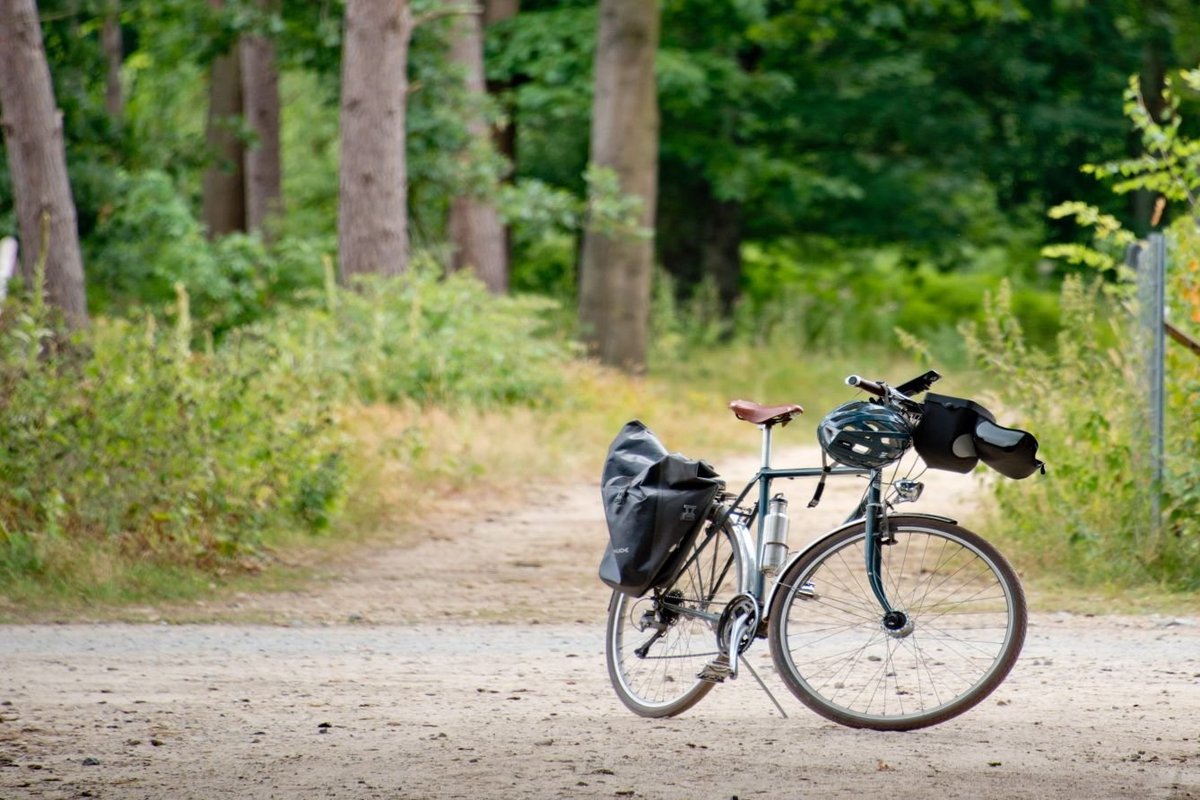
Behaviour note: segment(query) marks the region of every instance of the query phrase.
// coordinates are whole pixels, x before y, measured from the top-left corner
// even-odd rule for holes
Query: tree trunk
[[[483,9],[483,27],[512,18],[519,12],[520,0],[484,0]]]
[[[505,230],[492,200],[468,193],[455,198],[451,202],[448,229],[454,249],[451,266],[453,270],[472,269],[492,293],[504,294],[508,287],[508,258]],[[464,70],[470,108],[466,126],[470,141],[466,158],[472,149],[487,149],[490,145],[490,129],[480,107],[485,94],[482,23],[481,14],[466,14],[457,19],[451,54],[452,60]]]
[[[661,233],[657,238],[659,260],[675,280],[678,293],[683,298],[692,296],[703,281],[709,281],[717,291],[721,312],[728,314],[740,293],[741,264],[740,251],[743,211],[740,202],[718,199],[710,182],[692,166],[676,161],[660,163],[660,183],[663,188],[659,193],[658,224]]]
[[[72,328],[88,324],[83,272],[75,209],[66,166],[61,112],[57,108],[42,38],[37,6],[33,0],[0,0],[0,121],[11,174],[21,245],[21,275],[32,285],[38,263],[45,259],[45,287],[49,302],[62,310]]]
[[[735,201],[724,201],[713,198],[710,208],[710,224],[703,242],[701,264],[704,275],[712,280],[717,291],[721,311],[727,315],[731,311],[740,291],[741,265],[740,253],[742,214],[741,205]]]
[[[408,0],[348,0],[345,15],[341,102],[341,156],[338,230],[339,242],[339,277],[344,283],[361,274],[399,275],[405,271],[408,259],[406,137],[407,56],[413,21]]]
[[[513,87],[512,81],[486,81],[486,70],[484,71],[486,91],[498,107],[503,109],[504,119],[492,127],[491,134],[493,147],[506,161],[509,166],[505,179],[506,183],[512,183],[516,162],[517,150],[515,112],[516,104],[510,92]],[[510,19],[519,13],[520,0],[484,0],[483,9],[483,26],[485,33],[490,26]],[[505,225],[503,233],[506,274],[511,275],[512,229],[510,225]]]
[[[121,82],[121,69],[123,61],[123,43],[120,19],[120,0],[109,0],[108,10],[103,23],[101,38],[106,62],[105,107],[109,116],[118,127],[122,124],[124,115],[124,100]]]
[[[246,220],[249,230],[260,232],[269,241],[278,216],[282,210],[282,181],[280,131],[280,102],[275,42],[265,35],[246,35],[240,42],[242,77],[243,105],[249,129],[255,133],[255,142],[245,152],[245,190]],[[277,0],[255,0],[260,10],[272,13],[277,7]]]
[[[215,238],[229,233],[246,230],[244,147],[238,130],[243,109],[240,62],[238,49],[235,45],[227,52],[215,58],[211,66],[206,137],[211,162],[203,177],[203,216],[209,238]],[[209,0],[210,6],[216,9],[222,8],[222,0]]]
[[[656,204],[659,119],[654,64],[661,24],[658,0],[600,0],[590,161],[598,166],[612,168],[617,175],[623,192],[642,198],[641,226],[653,230]],[[654,241],[630,236],[611,237],[589,229],[585,232],[580,277],[580,314],[586,344],[605,363],[636,372],[644,368],[647,348]]]
[[[1139,77],[1140,90],[1147,112],[1156,123],[1162,124],[1165,107],[1164,95],[1166,72],[1163,56],[1164,45],[1170,45],[1161,41],[1162,34],[1151,31],[1143,45],[1142,56],[1142,67]],[[1157,200],[1159,196],[1158,192],[1144,189],[1139,189],[1132,194],[1132,208],[1136,229],[1142,233],[1151,230]],[[1143,147],[1139,141],[1137,148],[1138,154],[1142,155]]]

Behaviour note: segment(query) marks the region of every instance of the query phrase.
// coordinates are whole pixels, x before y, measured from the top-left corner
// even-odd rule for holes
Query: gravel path
[[[898,798],[1200,798],[1200,620],[1188,617],[1099,617],[1035,613],[1022,658],[1007,681],[982,706],[939,727],[901,735],[843,729],[814,715],[791,697],[774,674],[764,645],[750,651],[749,658],[790,715],[783,720],[749,676],[720,687],[690,713],[668,721],[642,720],[625,711],[607,683],[602,638],[607,593],[593,575],[605,537],[594,486],[545,486],[525,506],[432,534],[408,549],[380,548],[338,568],[336,577],[299,592],[154,611],[165,620],[211,618],[212,624],[79,624],[0,627],[0,798],[413,798],[850,798],[872,792]],[[969,510],[969,483],[936,485],[945,507]],[[828,520],[794,516],[793,526],[815,531]],[[848,497],[832,492],[822,513],[835,514]],[[229,622],[250,616],[273,624]]]

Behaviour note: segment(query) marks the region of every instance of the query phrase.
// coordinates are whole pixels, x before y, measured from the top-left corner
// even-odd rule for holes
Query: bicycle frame
[[[868,476],[868,484],[863,503],[847,518],[846,523],[865,517],[866,531],[866,571],[869,584],[885,615],[893,610],[886,594],[881,575],[881,544],[883,537],[884,504],[882,498],[882,471],[843,466],[827,467],[776,468],[771,466],[772,444],[772,426],[760,425],[762,433],[762,456],[760,469],[729,506],[725,519],[732,520],[734,516],[757,517],[753,549],[749,545],[749,529],[741,519],[733,522],[741,553],[743,568],[740,585],[764,608],[766,598],[765,574],[761,566],[764,559],[766,510],[771,494],[772,484],[777,479],[820,478],[826,476]],[[750,512],[738,511],[739,507],[757,485],[759,498]]]

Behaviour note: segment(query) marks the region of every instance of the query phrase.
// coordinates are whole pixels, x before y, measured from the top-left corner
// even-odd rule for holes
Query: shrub
[[[274,369],[263,345],[242,340],[221,349],[194,353],[184,294],[176,327],[164,330],[151,316],[142,321],[97,318],[89,331],[68,339],[37,303],[8,303],[0,320],[0,435],[7,452],[0,464],[0,576],[71,574],[82,548],[100,549],[119,560],[215,566],[258,552],[267,534],[287,527],[317,529],[325,523],[341,496],[339,463],[345,446],[335,424],[329,398],[318,385],[302,384],[284,369]]]
[[[170,177],[162,172],[148,171],[134,175],[116,170],[113,193],[118,199],[102,216],[87,241],[87,276],[90,301],[99,311],[118,314],[141,308],[161,315],[175,306],[175,284],[182,283],[188,291],[192,312],[201,329],[213,332],[218,338],[232,329],[264,317],[275,304],[292,300],[301,290],[318,288],[322,280],[317,249],[329,249],[332,243],[322,238],[289,237],[269,248],[255,235],[233,234],[210,243],[205,237],[203,229]]]
[[[557,307],[552,301],[534,297],[493,297],[475,277],[461,272],[442,279],[434,265],[418,261],[406,275],[389,280],[363,279],[354,292],[333,288],[330,275],[325,304],[297,309],[247,330],[247,334],[262,337],[292,361],[292,369],[311,380],[341,385],[349,398],[366,403],[412,401],[424,404],[465,405],[477,407],[548,401],[561,383],[561,364],[572,353],[563,336],[547,328],[546,316]]]
[[[894,341],[896,327],[951,347],[961,348],[956,330],[961,321],[982,319],[982,295],[995,290],[1004,276],[1010,273],[1015,254],[977,252],[975,262],[953,271],[944,271],[925,259],[914,261],[898,247],[855,249],[810,237],[761,246],[747,246],[744,253],[745,303],[738,309],[736,323],[739,333],[765,339],[781,334],[805,345],[837,348]],[[1013,293],[1016,312],[1037,343],[1051,344],[1057,329],[1057,310],[1054,294],[1030,278],[1021,279]]]
[[[364,281],[357,292],[336,288],[327,266],[326,294],[229,331],[221,341],[193,328],[186,289],[179,285],[172,326],[147,313],[142,319],[96,317],[92,328],[69,338],[37,299],[10,301],[0,316],[0,438],[7,450],[0,471],[0,585],[16,578],[91,588],[108,579],[86,565],[98,552],[106,570],[133,575],[139,562],[213,571],[246,562],[286,531],[321,531],[335,523],[355,472],[356,453],[339,420],[361,403],[433,404],[466,409],[551,402],[562,384],[561,367],[572,350],[542,319],[554,305],[545,301],[492,297],[476,279],[463,274],[441,279],[430,269],[417,269],[400,279]]]
[[[1080,278],[1068,279],[1062,292],[1063,324],[1055,352],[1039,352],[1027,346],[1004,291],[989,306],[986,325],[968,334],[969,350],[989,374],[1006,407],[1020,409],[1042,442],[1050,474],[1031,484],[997,486],[999,520],[1045,565],[1064,578],[1084,583],[1109,582],[1120,585],[1150,582],[1185,591],[1200,588],[1200,400],[1200,361],[1191,351],[1168,344],[1166,371],[1166,440],[1162,486],[1154,486],[1146,406],[1148,401],[1147,348],[1137,329],[1138,316],[1130,272],[1120,266],[1120,248],[1134,239],[1114,220],[1083,204],[1069,203],[1054,211],[1094,227],[1098,250],[1078,245],[1050,247],[1050,253],[1100,269],[1106,276],[1088,285]],[[1168,93],[1164,124],[1157,123],[1140,103],[1135,78],[1128,94],[1128,112],[1142,135],[1147,157],[1090,168],[1097,175],[1122,178],[1115,190],[1152,189],[1168,199],[1186,202],[1191,210],[1166,230],[1169,258],[1168,317],[1194,337],[1200,334],[1200,235],[1197,231],[1195,158],[1200,145],[1180,135],[1177,99]],[[1161,520],[1151,517],[1151,492],[1161,494]],[[1184,74],[1193,88],[1200,89],[1200,70]]]

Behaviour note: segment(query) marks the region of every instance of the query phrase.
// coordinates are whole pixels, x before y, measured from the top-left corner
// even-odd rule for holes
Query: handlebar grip
[[[880,397],[886,397],[887,391],[883,385],[877,382],[865,379],[857,375],[852,375],[846,378],[846,383],[853,387],[858,388]]]

